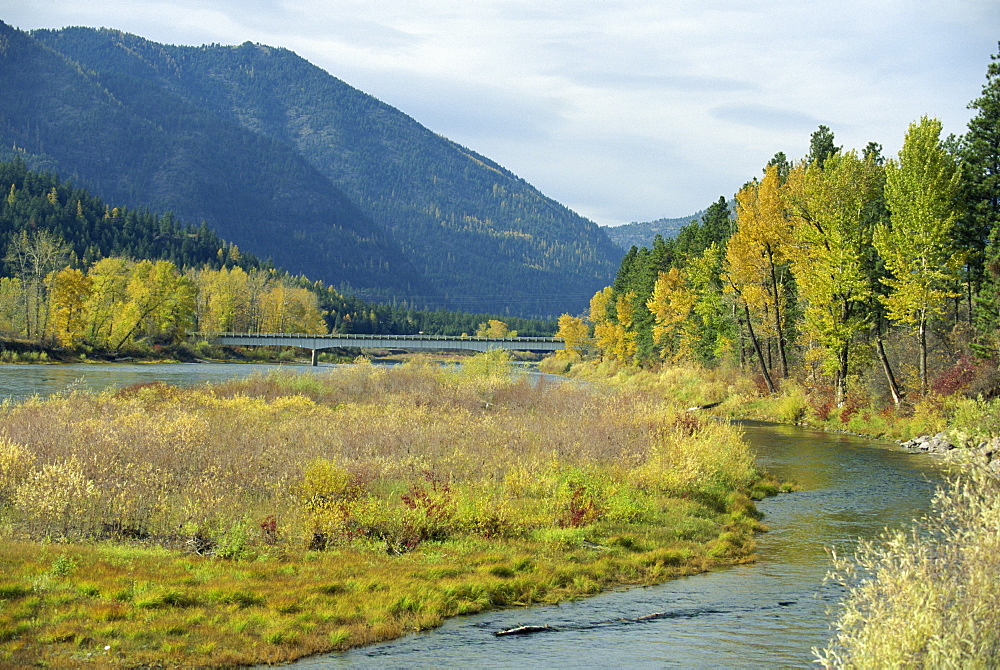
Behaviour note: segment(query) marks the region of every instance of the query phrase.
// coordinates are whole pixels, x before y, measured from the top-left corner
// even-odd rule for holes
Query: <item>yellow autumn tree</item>
[[[275,286],[261,296],[260,301],[262,316],[261,332],[280,333],[326,334],[328,330],[316,295],[307,289],[286,286],[282,283]]]
[[[100,347],[108,346],[121,326],[122,308],[127,298],[127,291],[131,275],[131,265],[122,257],[106,257],[93,263],[88,270],[87,275],[91,282],[91,289],[86,308],[89,320],[87,331],[87,340]]]
[[[660,272],[654,285],[651,297],[647,300],[646,305],[654,317],[653,332],[653,341],[660,358],[666,361],[675,362],[690,355],[695,335],[692,331],[690,318],[697,299],[696,294],[687,286],[683,272],[677,268],[672,268],[666,272]]]
[[[627,364],[633,362],[637,348],[636,339],[636,334],[630,330],[634,319],[634,307],[635,293],[631,291],[616,297],[614,305],[614,311],[617,322],[605,317],[604,321],[595,324],[594,331],[597,346],[601,350],[603,358]]]
[[[512,337],[517,337],[517,331],[510,330],[508,324],[502,321],[494,319],[491,319],[486,322],[479,324],[476,335],[479,337],[499,338]]]
[[[787,300],[784,289],[784,279],[788,270],[790,245],[792,238],[791,226],[782,197],[780,178],[776,165],[769,165],[761,182],[748,183],[737,195],[737,230],[727,243],[726,266],[727,289],[738,297],[744,307],[747,319],[746,324],[761,367],[770,387],[769,371],[761,350],[758,334],[770,336],[776,345],[782,377],[789,373],[785,349]],[[754,330],[754,321],[759,326]]]
[[[251,293],[249,276],[242,268],[236,267],[230,269],[224,267],[218,270],[205,269],[199,272],[196,278],[198,289],[198,328],[204,332],[251,332]]]
[[[60,271],[51,273],[47,279],[48,287],[50,316],[48,321],[49,335],[62,346],[74,346],[85,336],[88,323],[87,307],[91,292],[92,280],[78,269],[67,267]]]
[[[144,336],[167,336],[175,340],[183,339],[194,322],[196,289],[191,280],[181,274],[173,263],[163,260],[154,262],[143,259],[133,266],[126,290],[126,299],[112,341],[112,348],[118,349],[128,342]]]
[[[610,317],[614,295],[612,287],[608,286],[596,292],[590,301],[589,320],[593,325],[593,333],[596,345],[603,359],[619,360],[619,353],[625,350],[624,342],[627,334],[624,328]]]
[[[562,314],[558,320],[558,329],[554,337],[563,339],[564,349],[556,352],[557,357],[577,360],[581,358],[585,342],[589,335],[589,328],[587,324],[582,318],[572,316],[568,314]]]

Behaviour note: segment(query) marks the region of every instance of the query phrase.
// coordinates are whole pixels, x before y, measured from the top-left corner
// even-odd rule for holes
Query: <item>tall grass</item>
[[[737,432],[729,426],[702,422],[644,391],[602,390],[571,383],[544,385],[511,374],[413,365],[391,370],[363,364],[317,376],[281,372],[187,391],[156,383],[98,395],[77,393],[5,407],[0,418],[0,484],[8,533],[27,539],[141,538],[167,546],[194,546],[207,551],[240,535],[247,543],[342,544],[364,536],[405,543],[463,533],[522,534],[559,523],[574,485],[600,501],[598,518],[620,507],[650,508],[653,498],[710,486],[734,488],[748,485],[756,474],[750,454]]]
[[[495,352],[450,369],[419,363],[388,369],[361,362],[317,376],[280,372],[189,390],[151,383],[100,394],[73,393],[0,406],[0,662],[232,665],[286,661],[308,653],[374,642],[439,624],[444,617],[500,606],[557,601],[594,592],[611,584],[646,584],[752,558],[754,533],[762,528],[745,491],[759,479],[751,454],[734,426],[704,420],[667,401],[655,385],[552,383],[518,374]]]

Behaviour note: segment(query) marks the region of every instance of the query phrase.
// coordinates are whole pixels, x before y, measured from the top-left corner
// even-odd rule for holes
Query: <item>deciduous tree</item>
[[[589,337],[589,328],[586,322],[582,318],[572,316],[568,314],[562,314],[558,320],[558,329],[554,337],[563,339],[564,346],[564,351],[566,356],[572,358],[579,358],[582,354],[586,339]]]
[[[672,268],[668,271],[660,273],[654,286],[652,296],[646,301],[646,306],[654,316],[653,342],[660,359],[675,362],[693,354],[693,344],[697,336],[690,318],[698,296],[687,286],[683,272],[676,268]]]
[[[789,263],[789,245],[792,240],[791,226],[781,195],[777,166],[771,165],[766,168],[763,180],[746,185],[737,195],[737,230],[727,243],[727,281],[731,289],[744,304],[748,317],[756,318],[764,332],[770,331],[777,346],[782,377],[788,375],[788,365],[785,345],[787,302],[784,286]],[[767,367],[760,355],[761,367]]]
[[[47,302],[47,286],[45,281],[50,272],[65,266],[70,258],[70,250],[67,244],[59,237],[45,230],[36,230],[31,232],[23,231],[12,239],[8,246],[5,261],[12,274],[22,281],[22,296],[27,338],[39,339],[46,332]]]
[[[78,269],[67,267],[60,271],[51,273],[48,280],[50,318],[49,323],[50,332],[55,341],[64,346],[74,346],[85,336],[88,323],[88,315],[86,309],[91,294],[92,280]]]
[[[820,344],[824,366],[833,376],[837,406],[844,405],[853,344],[868,328],[874,266],[872,236],[884,184],[882,170],[872,159],[862,160],[852,151],[827,157],[822,165],[817,161],[800,163],[791,172],[785,188],[785,199],[793,216],[795,240],[792,267],[804,313],[803,329],[806,337]]]
[[[886,199],[890,212],[890,225],[876,226],[873,242],[891,275],[883,280],[890,291],[883,299],[890,320],[915,325],[919,347],[919,367],[921,390],[927,390],[927,324],[931,316],[943,313],[946,299],[957,295],[954,289],[963,259],[955,247],[953,232],[959,212],[958,199],[961,173],[954,157],[945,150],[940,140],[941,124],[939,120],[926,117],[909,127],[897,161],[889,161],[886,167]]]

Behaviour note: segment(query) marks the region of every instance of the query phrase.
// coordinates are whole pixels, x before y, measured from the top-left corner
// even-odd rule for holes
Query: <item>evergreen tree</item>
[[[962,139],[959,150],[963,166],[965,212],[957,226],[957,238],[968,254],[967,267],[968,295],[972,295],[982,280],[991,283],[997,280],[991,272],[983,276],[984,262],[991,262],[985,255],[987,241],[1000,224],[1000,53],[992,56],[987,71],[987,80],[982,89],[982,95],[968,106],[978,112],[969,122],[968,131]],[[984,287],[985,294],[993,294],[997,289],[993,286]],[[976,322],[982,333],[985,324]],[[975,304],[984,306],[982,296]]]
[[[1000,226],[993,228],[986,250],[984,268],[985,280],[977,298],[978,308],[976,312],[977,336],[971,347],[980,355],[993,361],[1000,359]]]
[[[810,142],[810,150],[807,159],[807,163],[816,163],[821,167],[829,157],[838,152],[841,148],[834,145],[834,135],[830,128],[824,125],[820,125],[817,131],[812,134]]]

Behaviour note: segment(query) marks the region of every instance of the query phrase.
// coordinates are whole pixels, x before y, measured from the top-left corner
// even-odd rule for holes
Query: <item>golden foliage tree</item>
[[[50,318],[48,323],[50,334],[61,346],[73,346],[85,336],[88,323],[87,307],[92,289],[92,280],[78,269],[67,267],[60,271],[51,273],[48,280]]]
[[[88,331],[88,339],[98,346],[107,346],[120,326],[120,308],[125,302],[131,271],[129,264],[125,259],[118,257],[108,257],[97,261],[89,267],[88,276],[91,280],[91,293],[89,297],[87,308],[90,320]]]
[[[495,319],[491,319],[487,322],[479,324],[476,335],[480,337],[500,338],[511,337],[517,337],[517,331],[511,331],[507,323]]]
[[[787,302],[784,290],[784,279],[788,266],[792,233],[791,226],[780,191],[781,186],[777,166],[771,165],[766,168],[763,180],[746,185],[737,195],[737,230],[727,243],[726,270],[728,287],[742,302],[747,319],[747,326],[764,375],[769,381],[769,374],[753,324],[754,319],[758,322],[760,332],[771,335],[777,346],[782,376],[787,375],[788,369],[785,341]]]
[[[282,333],[326,334],[328,330],[315,294],[307,289],[292,287],[279,283],[261,296],[260,300],[262,315],[262,332]]]
[[[565,357],[578,359],[582,354],[586,340],[589,336],[589,328],[587,324],[582,318],[572,316],[568,314],[562,314],[558,320],[558,329],[554,337],[563,339],[564,349],[556,353]]]
[[[155,262],[144,260],[134,264],[125,291],[125,301],[121,309],[121,317],[115,326],[112,344],[113,349],[119,349],[128,342],[147,335],[169,334],[175,339],[182,339],[194,321],[196,289],[190,279],[182,275],[173,263],[161,260]]]
[[[687,286],[684,273],[675,267],[666,272],[660,272],[654,286],[652,294],[646,305],[654,317],[653,334],[654,344],[661,359],[669,361],[677,361],[691,354],[695,334],[692,330],[690,318],[697,300],[697,294]]]

